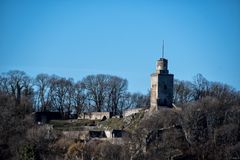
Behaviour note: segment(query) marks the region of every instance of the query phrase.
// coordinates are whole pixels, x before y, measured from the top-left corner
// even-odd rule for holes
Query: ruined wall
[[[129,109],[123,112],[123,117],[125,117],[138,113],[142,110],[144,109],[142,108],[135,108],[133,109]]]
[[[62,131],[62,135],[67,139],[75,139],[86,140],[89,136],[89,131]]]
[[[150,103],[150,110],[153,111],[157,109],[157,105],[158,89],[158,79],[157,74],[152,74],[151,77],[151,88]]]
[[[105,116],[108,120],[110,117],[110,112],[89,112],[87,113],[81,113],[78,118],[78,119],[82,119],[97,120],[102,120]]]

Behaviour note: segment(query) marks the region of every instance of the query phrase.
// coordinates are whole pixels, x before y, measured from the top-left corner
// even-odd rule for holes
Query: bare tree
[[[129,155],[128,150],[123,147],[124,146],[108,143],[110,142],[103,142],[101,143],[97,146],[95,155],[96,159],[113,160],[117,160],[130,159]]]
[[[26,115],[32,112],[26,112],[25,101],[24,99],[22,100],[20,105],[16,105],[15,100],[16,99],[8,94],[0,92],[0,120],[1,118],[0,125],[0,159],[17,159],[18,152],[22,144],[26,142],[25,138],[25,134],[27,129],[32,126],[32,124],[33,120],[32,120],[30,115]]]
[[[100,74],[96,75],[91,75],[84,78],[83,79],[82,81],[86,90],[86,93],[88,96],[89,101],[90,105],[94,106],[95,107],[95,111],[100,112],[103,110],[105,101],[108,94],[109,80],[109,76],[107,75]]]
[[[209,83],[207,79],[200,74],[198,74],[192,79],[194,79],[194,83],[193,81],[194,87],[194,99],[197,100],[207,96],[209,91]]]
[[[0,75],[0,91],[6,93],[6,94],[10,94],[10,90],[8,89],[10,89],[8,85],[8,77],[7,79],[6,75],[2,75],[4,74]]]
[[[133,107],[134,102],[133,102],[132,98],[132,94],[130,92],[126,92],[120,100],[119,105],[120,113],[124,112],[123,111]]]
[[[47,110],[48,98],[48,92],[50,85],[50,76],[47,74],[38,74],[35,79],[35,85],[37,90],[36,93],[36,103],[38,104],[36,104],[38,108],[38,110],[40,109],[41,111],[45,111]]]
[[[193,91],[194,87],[192,83],[188,81],[184,81],[176,80],[174,82],[174,103],[181,104],[182,104],[192,101],[194,97],[193,96]]]
[[[199,159],[227,159],[226,155],[226,151],[233,145],[237,144],[239,141],[238,137],[239,135],[239,123],[240,125],[239,117],[240,113],[239,111],[239,107],[230,107],[222,103],[217,98],[211,97],[206,97],[194,102],[190,103],[183,109],[182,116],[182,125],[186,140],[190,143],[190,150],[191,154],[195,156]]]
[[[71,111],[73,104],[73,93],[74,95],[73,86],[74,86],[73,81],[72,79],[67,79],[55,76],[52,76],[50,80],[50,88],[49,92],[50,104],[51,105],[53,110],[58,110],[56,111],[60,112],[63,116],[65,112],[66,111],[68,115],[72,112]]]
[[[74,82],[72,78],[69,79],[68,78],[65,82],[66,92],[66,99],[65,110],[67,114],[68,118],[70,116],[73,111],[74,107],[75,86]]]
[[[221,103],[230,105],[237,104],[238,102],[239,95],[238,94],[233,87],[230,86],[226,84],[224,84],[217,82],[212,82],[211,84],[210,82],[209,95],[210,96],[218,99]]]
[[[25,86],[25,90],[26,89],[27,89],[26,87],[29,87],[29,84],[31,81],[30,77],[27,76],[25,72],[17,70],[15,70],[7,72],[6,76],[8,80],[8,85],[10,88],[11,95],[15,98],[15,101],[16,105],[20,105],[21,104],[21,100],[22,92]]]
[[[122,112],[121,107],[121,101],[124,97],[127,91],[127,80],[116,76],[110,76],[109,87],[108,96],[108,107],[113,114],[113,115],[117,115],[118,113]]]
[[[74,101],[75,111],[77,115],[85,110],[87,105],[87,96],[85,92],[84,85],[81,81],[80,81],[76,83],[74,89],[75,87],[75,92]]]
[[[139,93],[134,93],[131,95],[132,105],[131,107],[134,108],[139,108],[144,107],[148,108],[150,105],[150,93],[149,93],[146,95]]]

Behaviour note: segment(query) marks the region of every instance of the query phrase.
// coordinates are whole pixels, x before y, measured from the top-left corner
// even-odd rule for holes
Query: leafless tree
[[[125,110],[126,110],[132,107],[133,106],[132,95],[130,92],[126,92],[120,100],[119,102],[119,106],[120,114]]]
[[[87,105],[87,96],[85,92],[84,85],[81,81],[80,81],[76,83],[74,89],[75,87],[74,103],[75,111],[77,115],[85,110]]]
[[[27,87],[31,87],[29,85],[31,82],[31,80],[29,76],[27,76],[25,72],[17,70],[13,70],[6,73],[6,77],[8,81],[8,85],[10,89],[9,89],[11,94],[15,99],[16,106],[21,104],[21,97],[23,93],[22,93],[25,86],[25,89],[30,89]]]
[[[134,93],[131,95],[132,105],[131,107],[134,108],[141,108],[143,107],[148,108],[150,105],[150,93],[149,93],[146,95],[145,95],[141,93]]]
[[[197,100],[207,96],[209,92],[209,82],[203,75],[199,74],[198,74],[193,78],[195,80],[193,81],[194,87],[194,99]]]
[[[36,93],[36,104],[38,108],[38,110],[45,111],[47,110],[48,100],[48,93],[50,85],[50,76],[47,74],[38,74],[35,79],[35,85],[37,90]]]
[[[107,75],[99,74],[97,75],[91,75],[84,78],[83,77],[82,83],[83,83],[86,90],[86,93],[88,96],[89,101],[90,105],[94,106],[95,107],[95,111],[100,112],[103,110],[105,101],[108,94],[109,82],[109,76]]]
[[[72,79],[66,79],[61,77],[53,76],[52,76],[50,80],[50,87],[49,92],[50,104],[53,110],[58,110],[56,111],[60,112],[63,116],[66,111],[67,115],[68,117],[72,111],[74,100],[74,83]]]
[[[210,82],[209,95],[210,96],[216,98],[223,104],[230,105],[237,104],[239,99],[238,100],[239,96],[237,92],[236,92],[234,88],[226,84],[218,83],[220,82],[212,82],[211,84]]]
[[[174,82],[174,103],[178,104],[182,104],[192,101],[194,97],[193,96],[193,89],[194,87],[192,83],[188,81],[184,81],[176,80]]]
[[[240,114],[239,107],[230,107],[224,104],[216,98],[212,97],[206,97],[199,100],[191,103],[184,107],[182,114],[182,125],[186,140],[188,140],[190,147],[189,151],[195,156],[199,159],[228,159],[226,156],[226,151],[234,145],[239,142],[238,135],[239,137],[239,126],[240,122],[239,117]]]
[[[5,93],[6,94],[10,94],[10,89],[8,85],[8,78],[6,77],[6,73],[5,75],[3,74],[1,75],[0,76],[0,91]]]
[[[73,111],[74,107],[75,89],[76,89],[75,86],[73,79],[69,79],[65,81],[66,93],[65,92],[66,96],[65,113],[66,111],[68,118]]]
[[[24,144],[26,140],[25,139],[25,134],[27,129],[32,126],[33,120],[32,120],[30,115],[28,114],[32,112],[26,112],[26,109],[24,100],[21,101],[21,104],[16,106],[15,99],[15,98],[5,93],[0,92],[0,120],[1,118],[0,125],[0,159],[17,159],[18,151],[22,144]]]
[[[118,113],[122,112],[121,107],[121,101],[124,97],[127,91],[127,80],[116,76],[109,76],[109,87],[107,99],[108,109],[110,111],[115,115],[120,114]]]

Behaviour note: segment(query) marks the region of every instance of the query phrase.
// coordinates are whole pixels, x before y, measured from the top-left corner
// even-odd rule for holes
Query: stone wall
[[[168,106],[168,107],[172,106],[173,94],[173,75],[171,74],[159,74],[158,79],[158,97],[157,102],[158,106]]]
[[[105,118],[108,119],[110,118],[110,112],[89,112],[87,113],[81,113],[78,118],[78,119],[82,119],[97,120],[101,120]]]
[[[150,111],[153,112],[159,109],[159,107],[172,107],[173,95],[173,74],[169,74],[168,67],[167,68],[168,63],[167,59],[161,58],[157,62],[156,69],[156,73],[153,73],[151,76],[151,90],[150,107]]]
[[[157,74],[152,74],[151,77],[151,90],[150,101],[151,111],[157,110],[157,104],[158,90],[157,91],[158,87],[158,78]]]
[[[70,139],[75,139],[86,140],[89,136],[89,131],[62,131],[62,134],[65,138]]]
[[[88,130],[84,131],[62,131],[62,135],[67,139],[78,139],[82,140],[99,139],[108,139],[121,138],[127,135],[127,133],[125,131],[121,130],[91,130]]]
[[[141,108],[135,108],[133,109],[129,109],[123,112],[123,117],[125,117],[138,113],[143,110],[145,109]]]

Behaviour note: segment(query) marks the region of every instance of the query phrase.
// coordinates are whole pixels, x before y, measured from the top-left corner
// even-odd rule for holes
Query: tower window
[[[167,87],[167,86],[168,85],[164,84],[164,88],[166,91]]]

